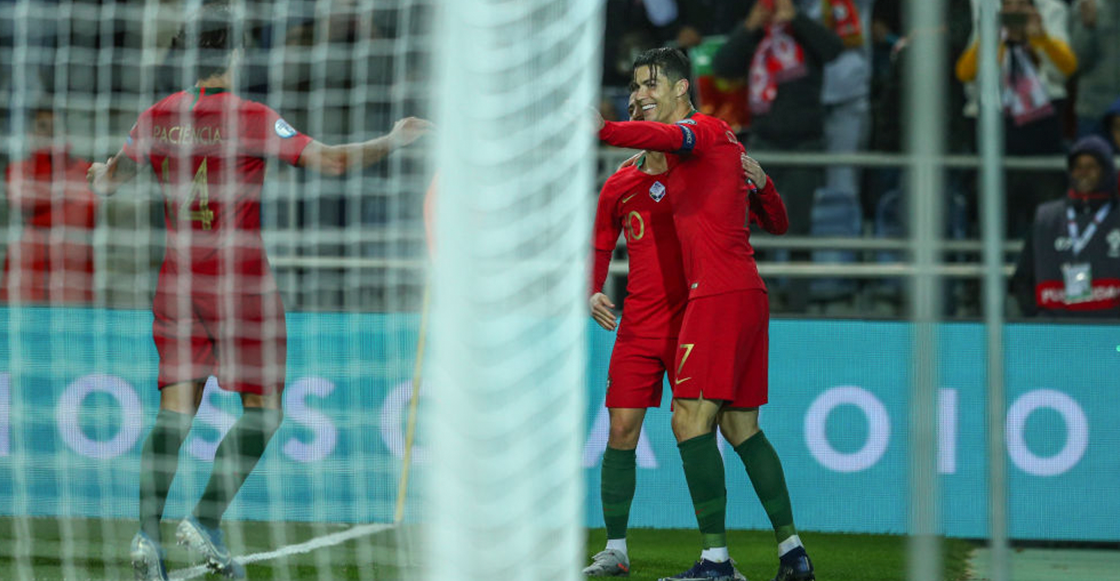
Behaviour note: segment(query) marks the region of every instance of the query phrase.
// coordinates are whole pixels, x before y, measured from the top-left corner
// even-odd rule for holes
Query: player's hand
[[[399,120],[395,123],[390,133],[390,137],[395,148],[408,146],[424,135],[431,131],[433,124],[427,120],[415,117],[407,117]]]
[[[619,166],[619,170],[635,165],[640,158],[646,153],[644,151],[630,157]]]
[[[602,130],[605,126],[605,121],[603,116],[599,110],[595,108],[591,108],[589,113],[590,115],[591,127],[597,132]]]
[[[600,326],[609,331],[614,331],[617,326],[617,318],[612,309],[616,307],[605,294],[600,292],[592,295],[589,300],[592,317]]]
[[[104,196],[112,194],[111,179],[111,171],[112,157],[105,163],[92,163],[87,172],[87,182],[91,190],[96,194]]]
[[[759,163],[745,153],[741,153],[741,159],[742,167],[747,179],[753,183],[759,190],[766,186],[768,178],[766,174]]]

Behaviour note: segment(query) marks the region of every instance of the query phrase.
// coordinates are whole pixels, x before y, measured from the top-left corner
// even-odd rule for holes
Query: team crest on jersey
[[[296,130],[283,119],[281,118],[276,120],[274,127],[275,132],[280,138],[285,139],[290,138],[296,135]]]
[[[656,202],[660,202],[666,193],[666,188],[660,181],[656,181],[650,186],[649,191],[650,197]]]

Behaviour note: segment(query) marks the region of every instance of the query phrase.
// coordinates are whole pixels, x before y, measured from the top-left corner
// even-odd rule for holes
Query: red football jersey
[[[262,292],[276,288],[267,265],[260,228],[260,197],[267,157],[276,157],[294,166],[311,139],[295,130],[274,111],[262,104],[242,99],[219,88],[193,88],[165,98],[141,114],[122,151],[137,163],[151,162],[164,193],[167,246],[160,284],[166,284],[173,274],[191,273],[192,285],[246,292]]]
[[[90,302],[94,299],[93,286],[94,261],[91,237],[95,224],[98,200],[85,183],[90,162],[70,156],[68,148],[46,148],[31,152],[29,159],[12,163],[5,171],[6,192],[11,209],[23,215],[24,225],[18,244],[10,245],[4,261],[0,301],[7,301],[13,298],[33,302]],[[19,284],[16,288],[13,274],[18,271]]]
[[[621,168],[606,181],[600,193],[595,221],[593,245],[595,250],[592,291],[600,291],[607,275],[610,259],[620,234],[625,234],[629,258],[629,271],[623,317],[618,331],[619,335],[649,338],[669,338],[677,336],[688,294],[682,263],[680,246],[673,218],[673,199],[677,194],[667,186],[672,171],[651,176],[640,170],[639,164]]]
[[[748,190],[744,179],[740,157],[744,149],[725,122],[699,113],[695,113],[675,124],[640,121],[606,122],[599,136],[610,145],[667,152],[674,167],[665,186],[674,193],[674,220],[682,248],[682,258],[691,298],[747,289],[766,289],[754,260],[747,225]]]

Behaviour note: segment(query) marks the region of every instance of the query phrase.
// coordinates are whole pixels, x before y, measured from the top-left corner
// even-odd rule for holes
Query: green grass
[[[819,533],[801,531],[799,535],[809,551],[819,579],[830,581],[898,581],[906,578],[906,537],[894,535]],[[627,540],[631,563],[631,581],[648,581],[675,574],[687,569],[699,557],[700,541],[698,532],[691,530],[630,529]],[[739,570],[751,581],[768,581],[777,571],[776,546],[772,531],[728,531],[728,546]],[[966,578],[968,558],[974,547],[968,542],[957,539],[943,539],[944,577],[945,581],[958,581]],[[605,546],[605,532],[602,528],[588,531],[588,558]]]
[[[132,576],[128,561],[128,544],[137,527],[134,521],[83,519],[20,519],[0,518],[0,568],[5,579],[19,579],[21,569],[37,581],[104,579],[130,580]],[[416,566],[400,566],[397,547],[417,547],[416,530],[408,529],[401,531],[385,531],[307,553],[247,564],[249,580],[310,580],[330,577],[337,580],[398,580],[418,578]],[[906,537],[801,532],[801,536],[809,549],[822,581],[895,581],[905,578]],[[699,537],[695,530],[632,529],[629,536],[633,581],[647,581],[674,574],[686,569],[699,555]],[[224,525],[228,545],[236,555],[263,553],[351,528],[347,525],[328,524],[231,522]],[[730,531],[728,544],[740,570],[752,581],[769,581],[776,569],[774,539],[770,531]],[[964,580],[968,555],[973,547],[967,542],[947,538],[944,544],[945,581]],[[192,566],[185,551],[166,541],[168,570],[177,570]],[[603,547],[606,535],[602,529],[588,531],[588,558]],[[173,539],[174,522],[164,523],[164,540]],[[197,579],[216,579],[205,575]]]
[[[101,579],[132,580],[128,553],[130,540],[138,528],[135,521],[88,519],[0,519],[0,571],[8,572],[1,579],[18,579],[19,565],[29,566],[35,581]],[[252,581],[277,579],[297,581],[330,578],[341,580],[393,580],[417,577],[399,566],[397,547],[403,535],[395,531],[386,531],[347,541],[337,545],[307,553],[247,564],[247,577]],[[267,552],[345,530],[354,526],[345,524],[269,523],[246,521],[223,524],[226,541],[235,556]],[[173,572],[194,565],[185,549],[174,545],[175,521],[166,521],[162,528],[168,570]],[[69,562],[78,571],[67,571],[62,565]],[[196,579],[221,579],[216,576],[202,575]]]

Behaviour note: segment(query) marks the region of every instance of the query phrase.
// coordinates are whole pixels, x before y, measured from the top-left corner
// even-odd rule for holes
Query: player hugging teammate
[[[619,222],[613,236],[625,230],[631,254],[631,276],[654,270],[663,277],[653,292],[664,307],[652,307],[647,296],[629,297],[611,365],[607,404],[611,409],[610,441],[603,462],[603,510],[608,529],[608,546],[584,572],[592,576],[627,575],[630,567],[625,544],[625,524],[634,490],[634,450],[646,408],[659,404],[662,373],[667,372],[674,392],[672,422],[703,541],[702,557],[689,569],[667,580],[733,581],[738,574],[730,560],[725,533],[726,492],[723,462],[716,443],[716,426],[743,461],[750,480],[771,521],[778,544],[779,569],[774,581],[812,581],[813,567],[794,527],[791,505],[779,457],[758,426],[758,414],[768,395],[768,298],[749,244],[748,216],[771,232],[783,233],[787,225],[785,210],[774,184],[741,145],[725,122],[696,112],[689,97],[690,63],[677,49],[654,49],[640,55],[633,66],[634,109],[644,120],[602,123],[599,138],[610,145],[665,153],[664,172],[646,194],[642,178],[626,168],[628,175],[613,175],[601,194],[596,232],[596,292],[605,276],[600,253],[614,247],[608,230],[600,230],[599,223]],[[651,320],[665,321],[666,336],[643,352],[641,343],[624,331],[633,320],[638,327]],[[615,325],[609,300],[599,293],[592,296],[592,315],[608,330]],[[671,222],[624,207],[639,197],[652,199],[673,217]],[[680,304],[672,301],[683,289],[687,294],[679,320]],[[673,241],[676,245],[679,273],[673,270]],[[648,235],[654,251],[639,245]],[[646,393],[647,399],[613,394]],[[671,366],[665,348],[667,339],[672,348]],[[655,221],[663,228],[654,233],[648,224]],[[647,290],[630,282],[630,292]],[[654,308],[663,309],[659,316],[644,311]]]

